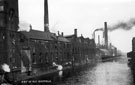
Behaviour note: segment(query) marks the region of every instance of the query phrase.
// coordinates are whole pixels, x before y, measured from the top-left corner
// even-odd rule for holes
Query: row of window
[[[31,56],[33,65],[34,64],[46,62],[52,62],[61,60],[65,59],[69,59],[67,58],[71,55],[70,54],[66,52],[62,53],[63,52],[57,53],[59,52],[55,53],[44,53],[46,54],[40,53],[39,54],[33,53]]]
[[[57,44],[56,42],[49,42],[38,40],[32,40],[32,43],[35,45],[43,46],[44,48],[49,49],[49,48],[54,49],[61,49],[70,48],[71,47],[70,44],[62,43]]]

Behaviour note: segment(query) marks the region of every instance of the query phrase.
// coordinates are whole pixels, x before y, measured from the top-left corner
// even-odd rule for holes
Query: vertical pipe
[[[93,33],[93,38],[95,43],[95,30]]]
[[[100,47],[100,35],[98,35],[98,44]]]
[[[44,30],[45,32],[49,32],[49,21],[48,8],[48,0],[44,0]]]

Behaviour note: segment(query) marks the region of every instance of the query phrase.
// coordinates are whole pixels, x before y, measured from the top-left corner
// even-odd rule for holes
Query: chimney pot
[[[62,31],[61,35],[63,36],[64,35]]]

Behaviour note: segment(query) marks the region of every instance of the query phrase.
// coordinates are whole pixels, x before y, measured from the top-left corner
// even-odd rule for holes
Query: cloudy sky
[[[50,31],[53,32],[57,33],[58,29],[60,32],[64,32],[64,35],[68,35],[73,33],[74,28],[77,28],[78,30],[78,35],[79,37],[82,33],[84,37],[88,37],[92,38],[92,34],[95,29],[104,27],[104,23],[105,21],[108,22],[108,26],[114,26],[120,22],[128,22],[129,20],[134,18],[135,20],[135,0],[48,0],[49,8],[49,15]],[[44,28],[43,23],[44,15],[43,17],[44,11],[44,0],[19,0],[19,8],[20,18],[20,22],[27,23],[32,25],[33,29],[39,30],[43,30]],[[109,32],[109,42],[110,42],[121,50],[125,52],[131,51],[131,41],[133,36],[135,36],[135,31],[134,26],[130,27],[133,29],[129,30],[123,30],[120,28],[111,32]],[[101,33],[100,33],[98,34],[103,34]]]

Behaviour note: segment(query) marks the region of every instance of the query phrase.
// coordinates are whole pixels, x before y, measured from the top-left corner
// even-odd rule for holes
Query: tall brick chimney
[[[49,21],[48,8],[48,0],[44,0],[44,30],[45,32],[49,32]]]
[[[108,31],[107,26],[107,22],[104,22],[104,36],[105,44],[105,48],[108,49]]]

